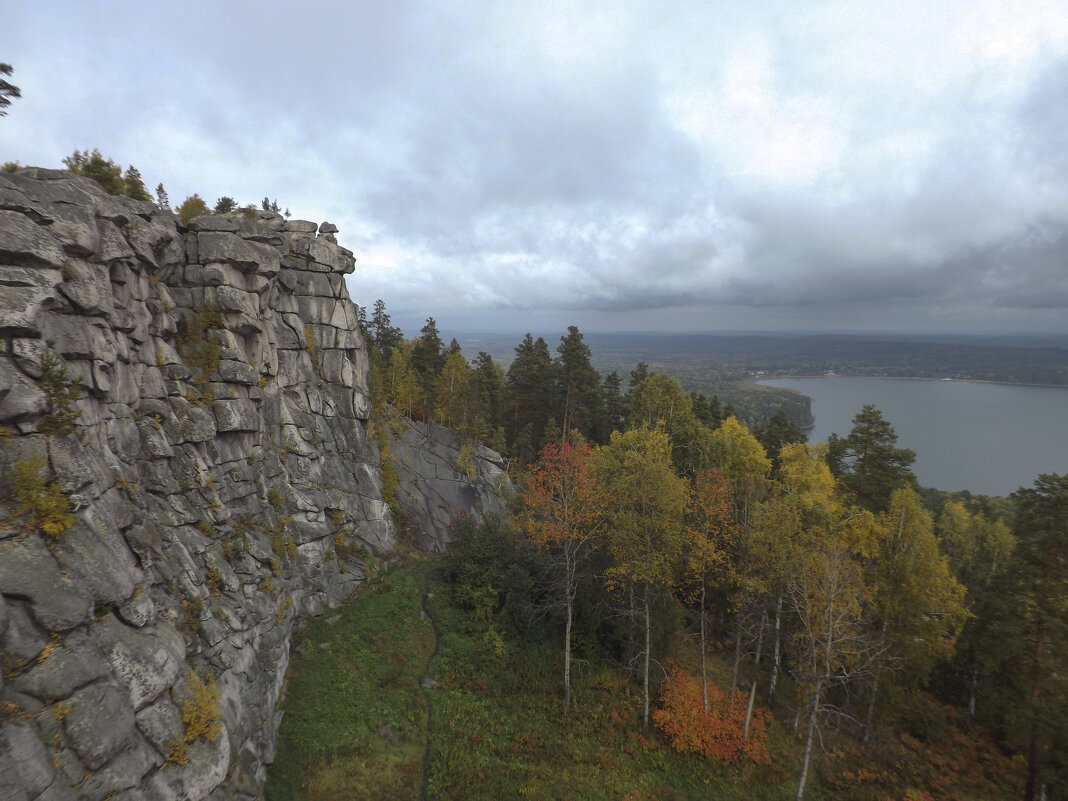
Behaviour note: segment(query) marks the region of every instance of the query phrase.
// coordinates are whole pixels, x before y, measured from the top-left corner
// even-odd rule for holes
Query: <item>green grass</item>
[[[381,580],[354,602],[310,622],[302,634],[289,671],[277,760],[270,770],[266,788],[267,801],[291,801],[295,799],[419,799],[426,727],[426,708],[418,683],[434,645],[430,623],[419,619],[423,580],[421,564],[405,567],[387,566]],[[384,739],[378,731],[387,724],[397,742]]]

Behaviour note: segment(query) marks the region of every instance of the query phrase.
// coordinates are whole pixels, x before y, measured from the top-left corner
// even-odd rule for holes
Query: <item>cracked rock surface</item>
[[[94,182],[63,171],[28,168],[0,178],[0,799],[255,799],[275,752],[280,701],[293,633],[305,617],[344,602],[362,582],[367,558],[391,552],[398,537],[382,491],[379,447],[368,438],[367,353],[344,277],[354,269],[354,255],[336,242],[336,227],[250,210],[182,221],[148,203],[108,195]],[[405,508],[424,548],[445,547],[448,520],[457,508],[500,509],[501,459],[483,448],[460,469],[460,443],[449,430],[414,426],[394,438]],[[71,526],[58,536],[46,536],[14,489],[15,467],[41,460],[40,481],[54,484],[70,502]],[[47,355],[54,357],[82,392],[72,433],[45,434],[56,401],[41,388]],[[189,735],[188,713],[203,682],[216,688],[220,728],[214,738]]]

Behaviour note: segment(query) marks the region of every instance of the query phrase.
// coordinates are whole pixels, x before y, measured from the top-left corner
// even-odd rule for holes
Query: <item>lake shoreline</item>
[[[1045,388],[1054,389],[1068,389],[1068,384],[1030,383],[988,379],[956,378],[942,378],[918,376],[877,376],[847,373],[835,373],[831,374],[822,374],[788,375],[754,378],[751,383],[760,384],[766,381],[797,379],[814,379],[837,378],[884,380],[890,380],[984,384],[1004,386]]]

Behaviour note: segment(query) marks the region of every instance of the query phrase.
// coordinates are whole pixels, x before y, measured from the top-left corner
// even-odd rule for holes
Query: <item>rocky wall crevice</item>
[[[391,551],[397,538],[382,488],[377,445],[368,438],[367,353],[343,276],[354,270],[353,254],[336,243],[336,227],[251,211],[198,218],[187,224],[150,204],[107,195],[95,183],[66,172],[27,168],[0,179],[0,799],[257,799],[276,744],[280,700],[293,630],[303,618],[345,601],[362,581],[366,557]],[[12,487],[13,468],[43,455],[48,459],[40,480],[54,480],[71,505],[72,526],[55,538],[30,525]],[[83,394],[72,406],[79,413],[72,434],[48,434],[41,426],[54,403],[39,385],[47,354],[53,354]],[[187,736],[201,678],[217,689],[221,729],[216,737]]]

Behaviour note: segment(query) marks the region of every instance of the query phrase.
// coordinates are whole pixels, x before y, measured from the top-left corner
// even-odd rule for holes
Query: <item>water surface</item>
[[[815,425],[808,433],[810,443],[825,441],[831,432],[845,437],[852,427],[852,419],[864,404],[874,404],[897,431],[899,447],[911,448],[918,455],[912,469],[921,485],[948,491],[968,490],[975,494],[1006,495],[1022,486],[1031,486],[1040,473],[1068,473],[1068,389],[951,381],[835,377],[771,379],[760,383],[793,389],[811,397]]]

